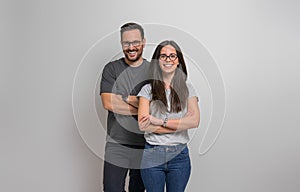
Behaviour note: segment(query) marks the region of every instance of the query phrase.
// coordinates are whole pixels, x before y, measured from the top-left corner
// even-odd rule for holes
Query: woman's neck
[[[169,89],[171,85],[172,80],[174,75],[174,73],[168,74],[164,73],[163,75],[163,79],[165,86],[166,89]]]

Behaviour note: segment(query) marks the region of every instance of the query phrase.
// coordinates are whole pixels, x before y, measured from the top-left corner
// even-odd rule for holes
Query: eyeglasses
[[[131,44],[132,46],[136,47],[140,46],[141,42],[142,41],[136,41],[138,40],[132,42],[126,41],[121,42],[122,46],[125,47],[130,47]]]
[[[168,57],[171,61],[175,61],[177,59],[177,55],[175,54],[171,54],[168,56],[164,54],[161,54],[159,57],[160,60],[165,61],[167,60]]]

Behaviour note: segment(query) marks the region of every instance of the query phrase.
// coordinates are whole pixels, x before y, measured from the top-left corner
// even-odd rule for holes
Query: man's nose
[[[132,43],[129,43],[129,47],[127,48],[131,49],[135,48]]]

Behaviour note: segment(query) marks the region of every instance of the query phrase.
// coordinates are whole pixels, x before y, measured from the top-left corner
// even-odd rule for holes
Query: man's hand
[[[134,107],[138,108],[139,104],[139,100],[138,100],[137,96],[132,95],[128,95],[126,102]]]
[[[118,114],[125,115],[137,115],[137,108],[124,102],[121,95],[117,95],[112,93],[102,93],[101,96],[102,102],[104,109],[111,111]]]

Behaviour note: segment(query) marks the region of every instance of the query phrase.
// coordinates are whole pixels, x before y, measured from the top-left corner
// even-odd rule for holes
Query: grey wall
[[[190,145],[193,167],[192,174],[187,191],[222,192],[267,192],[300,191],[300,133],[299,102],[300,38],[299,13],[300,3],[295,0],[280,1],[256,0],[202,1],[72,1],[68,0],[52,1],[29,1],[1,1],[0,10],[1,29],[0,112],[0,151],[1,155],[0,174],[0,191],[26,191],[30,192],[51,191],[63,192],[102,191],[102,163],[101,154],[104,147],[97,145],[103,141],[103,131],[98,131],[104,114],[97,98],[97,79],[103,63],[96,65],[80,65],[90,59],[109,60],[119,54],[118,39],[103,48],[95,49],[100,45],[99,40],[109,38],[124,22],[135,21],[145,25],[147,39],[157,42],[160,34],[154,33],[151,27],[159,25],[174,28],[174,32],[182,33],[195,38],[195,44],[188,41],[192,47],[206,48],[199,54],[208,51],[206,57],[213,60],[216,68],[206,69],[207,65],[199,63],[201,74],[194,70],[190,70],[191,78],[198,85],[201,98],[202,122],[198,130],[193,132],[193,138]],[[204,132],[208,128],[209,132],[203,145],[204,149],[210,145],[217,134],[218,126],[222,128],[219,136],[213,146],[205,154],[199,155],[199,145],[203,140]],[[215,116],[222,116],[225,104],[226,108],[224,124],[208,125],[211,112],[220,112]],[[179,40],[189,56],[197,62],[196,51],[186,46],[183,40]],[[214,84],[213,74],[222,79],[224,84]],[[145,55],[148,59],[151,55],[153,46],[148,46]],[[77,86],[86,87],[90,92],[83,92]],[[101,121],[87,123],[90,118],[95,118]],[[87,84],[81,79],[91,79],[91,84]],[[81,115],[83,109],[87,111],[86,116]],[[89,49],[95,56],[87,55]],[[101,56],[97,55],[96,50],[101,50]],[[81,96],[89,96],[80,102]],[[196,64],[189,64],[191,69]],[[95,63],[99,60],[89,60]]]

